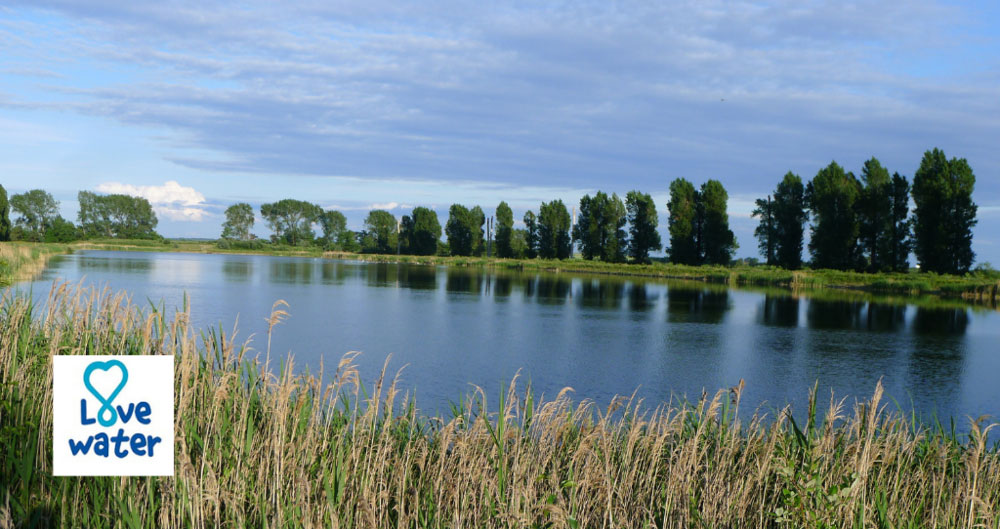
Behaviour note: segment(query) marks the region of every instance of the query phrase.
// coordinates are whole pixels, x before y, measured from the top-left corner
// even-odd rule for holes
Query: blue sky
[[[355,228],[373,205],[388,208],[399,217],[417,204],[435,208],[443,220],[450,203],[480,204],[489,213],[501,199],[512,204],[516,216],[554,197],[574,205],[584,193],[638,189],[653,194],[665,229],[667,187],[673,178],[720,179],[730,192],[731,223],[741,246],[738,256],[754,256],[752,201],[767,194],[788,169],[808,179],[832,160],[858,173],[865,159],[875,155],[890,169],[911,177],[924,151],[939,146],[950,156],[967,158],[978,178],[974,198],[981,208],[974,246],[980,260],[1000,264],[1000,9],[996,2],[905,1],[636,2],[494,3],[470,2],[396,3],[376,2],[247,3],[239,7],[209,2],[7,2],[0,9],[0,181],[11,193],[41,187],[55,194],[66,218],[75,218],[77,190],[126,192],[148,196],[159,211],[161,233],[168,236],[218,236],[223,209],[237,200],[258,204],[288,196],[343,210]]]

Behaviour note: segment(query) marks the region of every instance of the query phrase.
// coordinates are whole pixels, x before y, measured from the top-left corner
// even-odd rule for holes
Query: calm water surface
[[[644,280],[552,274],[495,272],[438,267],[257,256],[85,251],[52,261],[40,279],[30,285],[36,295],[47,292],[54,279],[86,282],[131,292],[135,304],[162,303],[180,308],[185,292],[190,298],[193,321],[198,329],[221,323],[229,331],[238,316],[241,339],[255,333],[254,348],[265,349],[266,316],[277,298],[289,302],[291,317],[274,331],[271,356],[294,352],[298,366],[334,366],[346,351],[363,351],[359,359],[366,381],[377,375],[387,355],[392,354],[391,372],[404,365],[403,386],[416,391],[418,406],[427,413],[444,410],[475,384],[495,393],[519,368],[537,390],[551,397],[566,385],[574,388],[576,397],[607,403],[612,396],[635,391],[654,402],[681,395],[693,398],[746,381],[744,405],[762,403],[766,411],[790,403],[801,411],[809,388],[818,381],[823,399],[832,390],[841,397],[867,398],[881,377],[890,396],[906,409],[966,424],[965,416],[1000,415],[1000,313],[991,309],[931,308],[870,302],[860,299],[832,301]]]

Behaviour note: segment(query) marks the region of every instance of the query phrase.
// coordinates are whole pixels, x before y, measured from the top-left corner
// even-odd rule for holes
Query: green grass
[[[513,381],[497,400],[479,390],[456,403],[450,415],[425,416],[385,369],[367,386],[349,354],[335,367],[297,374],[291,357],[267,362],[217,329],[191,329],[188,316],[139,311],[127,305],[125,296],[58,286],[47,307],[34,306],[25,296],[5,296],[0,308],[0,526],[124,528],[157,527],[379,527],[485,528],[678,527],[851,528],[874,527],[1000,527],[1000,452],[986,440],[995,423],[969,421],[966,436],[940,425],[923,425],[904,412],[885,406],[880,385],[869,400],[850,406],[831,398],[828,413],[818,414],[815,388],[797,423],[786,410],[767,417],[739,413],[742,384],[696,402],[644,403],[620,397],[608,408],[571,400],[567,391],[545,400]],[[51,472],[51,356],[59,354],[171,354],[175,356],[175,477],[52,477]],[[271,315],[268,337],[286,315],[277,303]]]

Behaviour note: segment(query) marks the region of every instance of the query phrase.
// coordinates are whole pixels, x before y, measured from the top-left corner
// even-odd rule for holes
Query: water
[[[695,284],[595,276],[484,271],[467,269],[260,256],[86,251],[52,260],[40,279],[30,285],[38,296],[57,279],[109,286],[131,292],[135,304],[161,303],[178,308],[188,294],[195,328],[221,325],[228,331],[239,316],[240,339],[255,333],[253,347],[265,349],[266,317],[276,299],[288,301],[291,317],[274,331],[271,356],[295,355],[297,365],[317,369],[321,358],[331,369],[346,351],[363,351],[359,361],[366,381],[377,375],[387,355],[392,354],[390,373],[404,366],[402,385],[416,392],[418,405],[426,414],[442,411],[477,384],[491,396],[519,370],[537,391],[551,397],[568,385],[577,399],[588,398],[605,405],[613,395],[637,392],[651,404],[683,395],[691,399],[747,381],[743,402],[770,412],[788,403],[801,410],[810,387],[818,381],[822,400],[832,391],[849,400],[869,398],[879,378],[904,410],[914,409],[925,418],[955,419],[962,430],[967,416],[1000,415],[1000,312],[991,309],[939,308],[871,302],[856,294],[843,299],[811,299],[782,292],[732,290]]]

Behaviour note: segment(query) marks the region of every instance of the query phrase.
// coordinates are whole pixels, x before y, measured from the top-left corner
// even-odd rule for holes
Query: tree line
[[[819,170],[815,177],[805,186],[799,176],[788,172],[770,196],[757,200],[753,216],[760,219],[755,234],[760,252],[768,264],[792,270],[801,268],[805,225],[811,217],[809,249],[812,268],[876,272],[905,271],[909,269],[909,254],[913,251],[922,270],[940,273],[963,274],[969,271],[975,256],[972,250],[972,229],[976,224],[977,207],[971,198],[975,183],[974,173],[965,159],[947,158],[944,152],[936,148],[925,153],[911,183],[897,172],[891,175],[875,156],[862,164],[861,179],[834,162]],[[911,198],[914,205],[912,216],[909,211]]]
[[[142,239],[162,239],[155,231],[157,218],[150,203],[144,198],[120,194],[102,195],[86,191],[78,192],[79,211],[76,225],[59,214],[59,202],[48,192],[38,189],[8,196],[4,187],[0,185],[0,241],[18,240],[36,242],[65,242],[96,237]],[[11,212],[18,216],[11,222]]]
[[[515,228],[512,209],[501,200],[490,219],[480,206],[451,205],[443,227],[435,210],[420,206],[398,219],[387,210],[371,210],[359,231],[348,230],[345,215],[306,201],[287,199],[261,205],[260,215],[272,232],[271,243],[294,245],[315,245],[347,252],[558,259],[570,258],[577,247],[582,258],[610,262],[650,263],[650,254],[664,249],[670,262],[689,265],[728,265],[739,246],[729,226],[727,191],[719,180],[708,180],[698,187],[682,177],[669,183],[667,246],[661,245],[656,204],[649,194],[631,190],[623,198],[601,191],[583,196],[572,214],[561,200],[546,202],[522,215],[524,228]],[[972,197],[976,178],[966,159],[948,158],[937,148],[925,153],[911,183],[906,178],[885,168],[875,156],[863,164],[859,178],[834,162],[819,170],[810,182],[789,171],[769,196],[756,200],[752,216],[759,220],[754,235],[766,264],[793,270],[808,267],[876,272],[909,270],[909,254],[914,253],[922,270],[956,274],[967,273],[976,257],[971,247],[977,209]],[[86,237],[156,238],[156,215],[146,198],[123,195],[101,195],[81,190],[78,226],[58,216],[58,203],[49,193],[37,189],[9,197],[0,185],[0,240],[67,241]],[[240,202],[226,209],[219,246],[258,246],[263,243],[252,234],[255,218],[253,206]],[[808,263],[803,262],[805,230],[809,223]],[[19,215],[12,224],[9,210]]]

